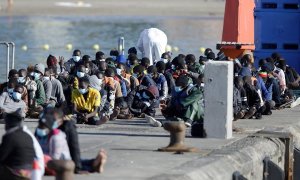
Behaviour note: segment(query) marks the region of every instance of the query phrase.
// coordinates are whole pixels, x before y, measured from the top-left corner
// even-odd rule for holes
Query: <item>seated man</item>
[[[146,75],[144,71],[145,69],[142,65],[138,65],[133,68],[133,76],[138,79],[139,83],[138,91],[139,90],[146,89],[151,86],[155,86],[156,84],[150,76],[151,75]]]
[[[158,90],[156,86],[150,86],[146,89],[143,89],[137,92],[133,100],[133,102],[131,106],[129,106],[130,111],[133,115],[138,117],[142,115],[143,114],[154,117],[156,112],[155,108],[158,107],[158,97],[159,95]],[[158,125],[161,126],[161,125],[162,124]]]
[[[187,75],[180,75],[176,80],[175,84],[176,84],[174,91],[173,89],[172,97],[168,105],[162,105],[162,113],[167,120],[177,120],[184,121],[187,127],[193,126],[191,125],[193,124],[197,125],[197,126],[202,124],[202,128],[203,126],[203,117],[204,113],[202,101],[203,99],[203,94],[201,88],[198,86],[191,86],[189,82],[189,79]]]
[[[162,100],[166,100],[166,99],[168,95],[168,86],[167,81],[165,77],[162,73],[158,73],[157,69],[154,65],[150,66],[147,70],[147,72],[152,78],[155,82],[159,92],[159,99]]]
[[[26,104],[21,98],[24,91],[24,87],[23,86],[18,84],[15,81],[13,84],[14,90],[13,88],[13,92],[9,93],[7,92],[3,92],[0,97],[0,112],[12,113],[21,108],[24,112],[23,117],[25,117],[25,113],[27,112],[27,108]]]
[[[98,109],[100,105],[101,99],[100,92],[95,89],[90,87],[89,83],[89,79],[86,77],[84,77],[79,79],[79,89],[74,89],[72,93],[73,113],[77,115],[77,123],[85,123],[93,125],[96,125],[101,122],[98,115]]]

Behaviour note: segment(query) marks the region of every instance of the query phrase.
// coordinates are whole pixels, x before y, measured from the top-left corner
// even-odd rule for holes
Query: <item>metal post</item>
[[[7,61],[6,72],[6,76],[8,80],[8,75],[10,68],[9,70],[10,66],[10,62],[9,64],[10,60],[10,51],[9,44],[6,42],[0,42],[0,44],[2,44],[6,46],[7,48]]]
[[[14,69],[15,67],[15,44],[12,42],[7,43],[10,44],[12,47],[12,55],[11,64],[11,68]]]
[[[125,47],[125,41],[124,37],[120,37],[118,43],[118,50],[120,54],[121,55],[125,55],[125,51],[124,53]]]

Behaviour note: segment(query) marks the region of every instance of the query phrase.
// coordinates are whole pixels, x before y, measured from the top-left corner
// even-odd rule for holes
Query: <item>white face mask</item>
[[[20,101],[22,96],[19,92],[13,92],[12,96],[15,101]]]
[[[81,72],[78,71],[77,73],[77,77],[80,78],[84,77],[85,75],[85,73]]]
[[[103,84],[103,79],[98,79],[98,82],[100,86]]]
[[[161,58],[161,61],[165,62],[163,63],[168,63],[168,59]]]
[[[44,77],[45,80],[50,80],[50,77]]]
[[[80,56],[74,56],[72,57],[75,62],[79,62],[80,60]]]
[[[7,92],[10,94],[12,94],[14,92],[14,88],[7,88]]]
[[[86,73],[89,73],[89,68],[85,68]]]
[[[88,91],[88,89],[78,89],[79,93],[82,94],[86,94]]]
[[[121,75],[122,69],[117,68],[116,71],[118,75]]]
[[[19,83],[25,83],[26,79],[26,77],[19,77],[18,80]]]

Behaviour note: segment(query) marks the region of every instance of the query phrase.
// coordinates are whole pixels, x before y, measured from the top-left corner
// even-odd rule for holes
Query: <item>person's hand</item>
[[[61,67],[64,63],[64,57],[63,56],[59,56],[59,64]]]
[[[167,107],[167,105],[165,104],[161,104],[160,106],[161,110],[165,110]]]
[[[88,122],[89,117],[90,118],[88,114],[86,112],[83,116],[85,122]]]

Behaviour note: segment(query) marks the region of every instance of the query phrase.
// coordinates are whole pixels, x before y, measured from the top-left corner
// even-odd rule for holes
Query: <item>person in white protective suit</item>
[[[165,52],[165,50],[167,43],[167,38],[166,34],[162,31],[156,28],[149,28],[151,29],[146,29],[141,32],[137,45],[138,48],[141,52],[143,57],[146,57],[150,59],[150,65],[161,59],[161,55]]]

